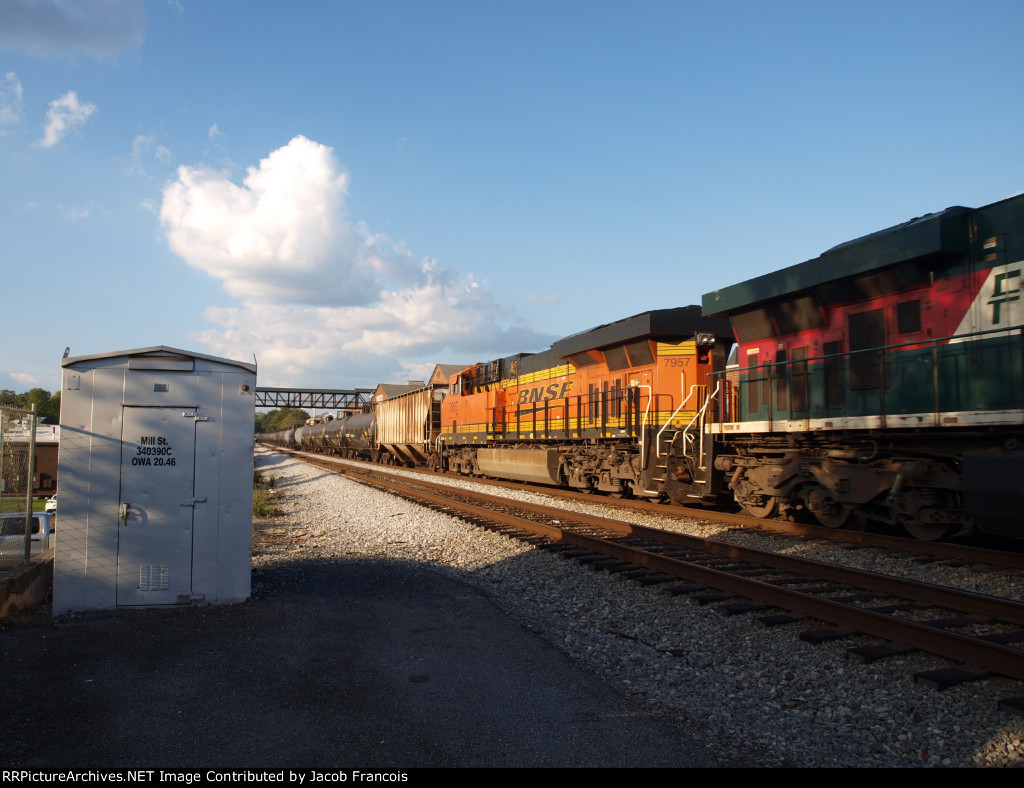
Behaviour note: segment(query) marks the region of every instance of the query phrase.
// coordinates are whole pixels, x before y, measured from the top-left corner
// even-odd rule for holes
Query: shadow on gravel
[[[274,454],[264,452],[256,454],[256,466],[263,468],[271,468],[284,464],[288,459],[286,456],[274,453]]]
[[[0,680],[0,700],[7,711],[0,752],[3,768],[188,767],[322,767],[701,766],[710,760],[695,731],[662,722],[577,667],[534,634],[513,623],[479,592],[422,564],[396,561],[314,560],[283,555],[254,576],[254,599],[236,606],[113,611],[71,615],[0,630],[4,667]]]

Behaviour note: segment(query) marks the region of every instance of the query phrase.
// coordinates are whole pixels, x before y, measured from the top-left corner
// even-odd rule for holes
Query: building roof
[[[380,383],[374,391],[373,399],[376,401],[378,397],[382,395],[386,399],[410,392],[419,390],[424,388],[425,384],[421,381],[407,384]]]
[[[185,357],[240,367],[254,374],[258,371],[255,363],[241,362],[161,345],[143,348],[71,357],[67,357],[61,360],[61,367],[68,367],[79,363],[124,357],[130,358],[149,357]]]
[[[452,376],[460,372],[465,369],[467,365],[451,364],[437,364],[434,369],[429,379],[430,384],[443,383],[447,384]]]

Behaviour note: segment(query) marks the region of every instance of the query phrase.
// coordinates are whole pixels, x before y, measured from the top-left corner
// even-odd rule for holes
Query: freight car
[[[1019,536],[1024,505],[1024,419],[1022,278],[1024,274],[1024,195],[977,209],[954,207],[842,244],[805,263],[704,295],[703,313],[731,321],[738,343],[738,368],[730,372],[716,370],[710,377],[707,406],[699,422],[706,441],[673,442],[669,468],[691,477],[689,495],[710,500],[729,494],[748,512],[760,516],[808,513],[825,526],[840,527],[855,519],[901,526],[920,539],[937,539],[972,531]]]
[[[301,449],[351,458],[376,461],[380,460],[380,451],[376,438],[376,425],[375,416],[372,412],[349,414],[336,419],[329,418],[319,423],[257,436],[257,441],[282,448]]]
[[[388,464],[413,465],[437,464],[434,445],[440,429],[440,415],[446,387],[426,386],[375,402],[371,411],[345,415],[295,429],[257,436],[259,441],[284,448],[296,448],[350,458],[381,462]]]
[[[419,389],[380,400],[374,404],[378,445],[382,453],[393,463],[411,466],[428,464],[437,467],[438,459],[435,446],[441,427],[441,411],[447,388],[434,385],[426,385]]]
[[[568,486],[587,491],[602,491],[616,496],[673,497],[678,487],[664,460],[674,439],[701,442],[702,436],[690,429],[704,398],[709,372],[723,367],[732,339],[728,321],[703,318],[698,306],[646,312],[559,340],[543,353],[517,355],[471,366],[451,377],[449,393],[444,402],[438,452],[442,467],[462,473]]]

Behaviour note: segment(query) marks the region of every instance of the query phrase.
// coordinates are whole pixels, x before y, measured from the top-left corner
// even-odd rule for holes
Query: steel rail
[[[951,560],[988,565],[997,568],[1024,569],[1024,554],[1008,552],[970,545],[925,541],[904,537],[845,529],[830,529],[823,526],[789,522],[781,520],[757,518],[752,515],[718,511],[702,507],[680,504],[666,505],[638,499],[615,499],[556,487],[451,474],[452,478],[500,488],[527,491],[560,499],[580,501],[594,505],[644,512],[656,516],[680,520],[695,519],[736,525],[801,538],[817,539],[862,547],[904,552],[927,559]],[[268,446],[278,452],[315,456],[305,452]],[[433,471],[422,469],[404,469],[429,477],[437,474]],[[353,460],[348,462],[354,462],[374,468],[378,466]]]
[[[984,668],[1009,677],[1024,680],[1024,651],[977,638],[936,628],[925,621],[910,621],[762,581],[561,528],[467,502],[453,500],[450,486],[446,495],[370,476],[352,469],[335,468],[348,477],[407,497],[411,495],[448,510],[456,510],[474,517],[539,534],[554,542],[561,542],[693,582],[893,642],[903,643],[956,661]],[[771,559],[773,567],[828,580],[869,588],[904,597],[920,598],[933,604],[1006,620],[1020,621],[1024,605],[983,595],[869,573],[714,542],[723,549],[719,555],[764,563]],[[510,501],[481,493],[468,494],[487,503],[530,510],[554,519],[599,522],[603,526],[618,525],[617,534],[637,530],[647,538],[670,536],[689,542],[711,542],[699,539],[541,506]],[[428,482],[421,482],[429,487],[444,487]]]
[[[571,521],[594,526],[628,536],[633,536],[715,555],[771,567],[779,570],[886,593],[968,613],[987,616],[1024,626],[1024,603],[914,580],[900,578],[772,552],[610,519],[531,503],[525,503],[483,493],[460,490],[460,493],[496,506],[518,508],[537,513],[554,520]],[[432,482],[415,480],[419,483],[439,491],[453,489]],[[343,471],[348,475],[357,475],[359,471]],[[444,500],[452,501],[450,491]]]

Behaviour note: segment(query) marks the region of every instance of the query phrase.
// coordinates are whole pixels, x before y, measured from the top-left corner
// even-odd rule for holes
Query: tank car
[[[470,366],[450,379],[449,394],[444,400],[438,450],[442,466],[463,473],[574,487],[580,490],[656,498],[674,493],[673,480],[667,471],[665,457],[674,437],[689,427],[702,403],[709,372],[724,365],[731,339],[729,321],[705,319],[696,305],[643,313],[564,338],[539,354],[522,354]]]
[[[337,436],[339,455],[353,459],[360,459],[378,461],[380,456],[376,435],[376,416],[373,411],[350,415],[343,420],[340,431]]]
[[[273,433],[261,433],[256,436],[257,442],[264,443],[283,448],[292,448],[296,445],[294,441],[295,427],[290,429],[277,431]]]
[[[310,450],[313,448],[312,439],[312,425],[304,425],[296,428],[293,439],[294,447],[299,449]]]
[[[331,417],[327,417],[322,419],[312,419],[313,423],[304,428],[301,435],[301,441],[302,447],[306,450],[323,453],[327,453],[331,449],[328,431],[335,420]]]
[[[857,519],[900,526],[921,539],[936,539],[977,530],[1019,536],[1021,532],[1024,421],[1022,276],[1024,272],[1024,195],[977,209],[949,208],[834,247],[812,260],[704,295],[704,314],[730,319],[738,343],[736,367],[711,375],[707,409],[700,422],[705,444],[675,442],[669,464],[694,470],[690,495],[712,499],[725,492],[754,515],[809,513],[825,526],[839,527]]]

